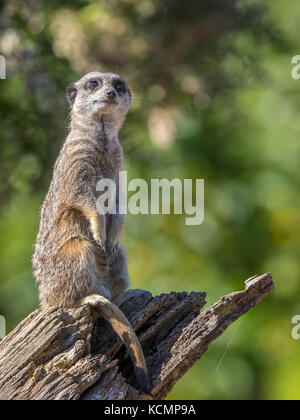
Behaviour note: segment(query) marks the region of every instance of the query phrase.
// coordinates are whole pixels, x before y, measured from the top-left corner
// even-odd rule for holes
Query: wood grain
[[[0,400],[103,400],[164,399],[176,383],[206,351],[210,343],[216,339],[237,319],[255,306],[274,289],[271,273],[255,276],[245,282],[245,289],[222,297],[217,303],[200,312],[205,305],[205,293],[198,292],[186,293],[173,292],[154,297],[148,291],[132,290],[128,299],[121,307],[136,331],[144,351],[153,387],[151,397],[142,393],[137,390],[132,364],[124,347],[107,322],[100,318],[95,319],[92,312],[86,307],[65,310],[61,308],[54,308],[47,310],[38,310],[32,313],[13,330],[0,344]]]

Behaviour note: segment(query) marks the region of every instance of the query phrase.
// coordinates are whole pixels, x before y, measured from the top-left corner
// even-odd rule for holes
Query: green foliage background
[[[300,53],[299,32],[300,6],[297,0],[244,1],[240,0],[181,0],[39,1],[10,1],[0,3],[0,53],[7,58],[7,80],[0,80],[0,314],[6,316],[9,331],[38,305],[31,265],[31,257],[39,220],[39,211],[50,181],[53,164],[67,131],[66,86],[88,71],[97,70],[118,72],[127,80],[133,91],[133,107],[121,135],[129,178],[205,178],[205,222],[199,226],[185,226],[185,216],[171,215],[128,216],[124,241],[128,251],[132,287],[146,288],[154,294],[176,290],[206,290],[209,304],[214,303],[220,296],[242,288],[245,279],[257,273],[272,272],[277,290],[254,310],[247,314],[214,344],[203,359],[197,363],[172,391],[170,399],[300,399],[300,342],[291,339],[292,317],[300,313],[299,290],[300,183],[299,174],[300,152],[300,82],[291,78],[291,57]],[[234,338],[221,364],[217,367],[234,333]]]

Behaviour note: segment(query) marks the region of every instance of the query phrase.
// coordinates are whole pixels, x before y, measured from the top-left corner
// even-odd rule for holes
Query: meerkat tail
[[[151,386],[144,354],[139,341],[133,329],[128,320],[120,309],[113,303],[111,301],[100,295],[90,295],[81,300],[81,305],[88,305],[98,310],[101,315],[109,322],[113,329],[120,338],[128,350],[133,363],[137,381],[143,392],[151,395]]]

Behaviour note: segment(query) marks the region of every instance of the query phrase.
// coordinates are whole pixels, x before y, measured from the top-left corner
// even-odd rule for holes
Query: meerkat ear
[[[77,93],[77,89],[75,83],[72,83],[67,89],[67,98],[70,105],[72,107],[75,101]]]

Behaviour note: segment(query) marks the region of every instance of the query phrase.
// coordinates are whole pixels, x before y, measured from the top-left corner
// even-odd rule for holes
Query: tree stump
[[[245,282],[245,290],[232,293],[221,298],[217,303],[200,312],[204,306],[206,294],[201,292],[183,293],[174,292],[154,297],[147,291],[133,290],[130,297],[121,307],[136,331],[144,351],[152,384],[152,396],[146,395],[136,389],[136,383],[132,364],[125,348],[108,323],[101,318],[95,319],[87,306],[74,309],[53,308],[46,310],[36,310],[18,325],[0,344],[0,400],[133,400],[164,399],[176,383],[206,351],[210,343],[220,336],[233,322],[256,305],[274,289],[271,274],[267,273],[261,276],[254,276]]]

